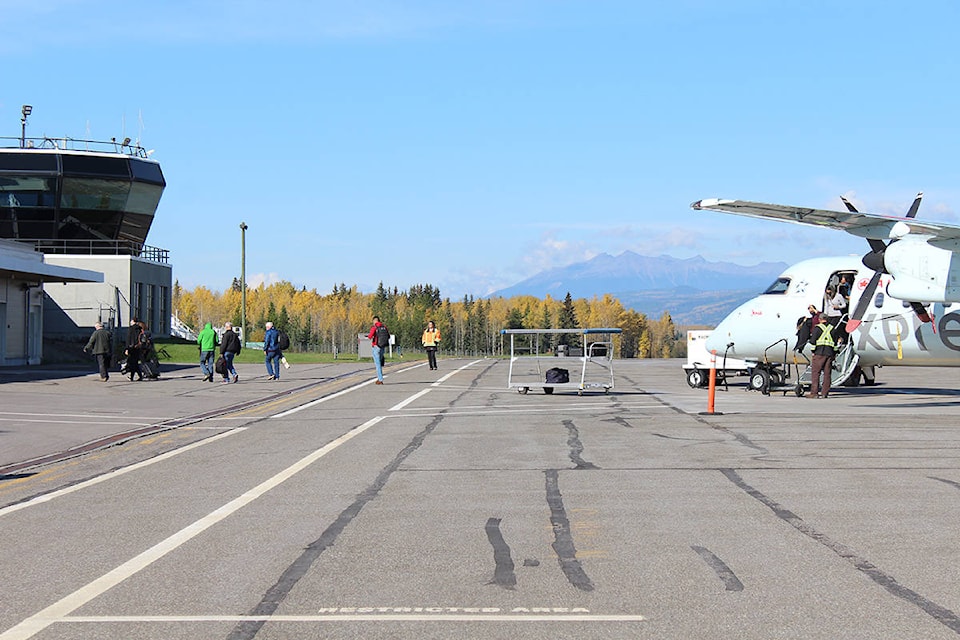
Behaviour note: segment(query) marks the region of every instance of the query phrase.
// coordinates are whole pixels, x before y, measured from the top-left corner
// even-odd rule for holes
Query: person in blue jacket
[[[280,376],[280,361],[283,356],[282,352],[279,346],[278,333],[272,322],[267,322],[264,340],[265,363],[269,380],[279,380]]]

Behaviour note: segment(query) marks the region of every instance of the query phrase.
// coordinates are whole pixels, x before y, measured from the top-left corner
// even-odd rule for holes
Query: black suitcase
[[[154,379],[159,378],[160,375],[158,359],[151,359],[147,361],[141,361],[139,364],[141,374],[146,378]]]

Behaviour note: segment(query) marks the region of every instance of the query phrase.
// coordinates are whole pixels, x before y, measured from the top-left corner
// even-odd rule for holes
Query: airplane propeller
[[[879,282],[883,274],[889,274],[885,267],[884,256],[886,249],[897,240],[893,239],[888,244],[879,239],[867,238],[871,251],[861,259],[864,265],[875,272],[860,297],[856,308],[846,324],[846,330],[849,334],[861,325],[863,316],[873,297]],[[927,311],[919,302],[909,302],[915,313],[922,322],[933,322]],[[907,213],[905,218],[914,218],[917,214],[923,195],[922,191],[916,197]],[[841,195],[841,199],[848,210],[853,213],[859,213],[855,206]]]

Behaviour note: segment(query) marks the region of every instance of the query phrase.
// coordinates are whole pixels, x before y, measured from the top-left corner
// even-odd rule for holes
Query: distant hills
[[[749,267],[726,262],[710,262],[698,256],[686,260],[666,256],[652,257],[626,251],[616,256],[601,254],[588,261],[547,270],[491,295],[509,298],[517,295],[550,296],[562,300],[568,291],[575,298],[590,298],[608,293],[618,298],[624,306],[658,319],[665,309],[669,311],[675,323],[682,325],[714,325],[738,305],[766,289],[788,265],[781,262],[765,262]]]

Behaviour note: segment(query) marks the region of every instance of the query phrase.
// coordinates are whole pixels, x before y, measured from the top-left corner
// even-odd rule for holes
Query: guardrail
[[[33,244],[38,251],[49,254],[116,255],[133,256],[141,259],[164,264],[169,263],[169,250],[130,241],[123,241],[84,239],[17,239],[21,242]]]

